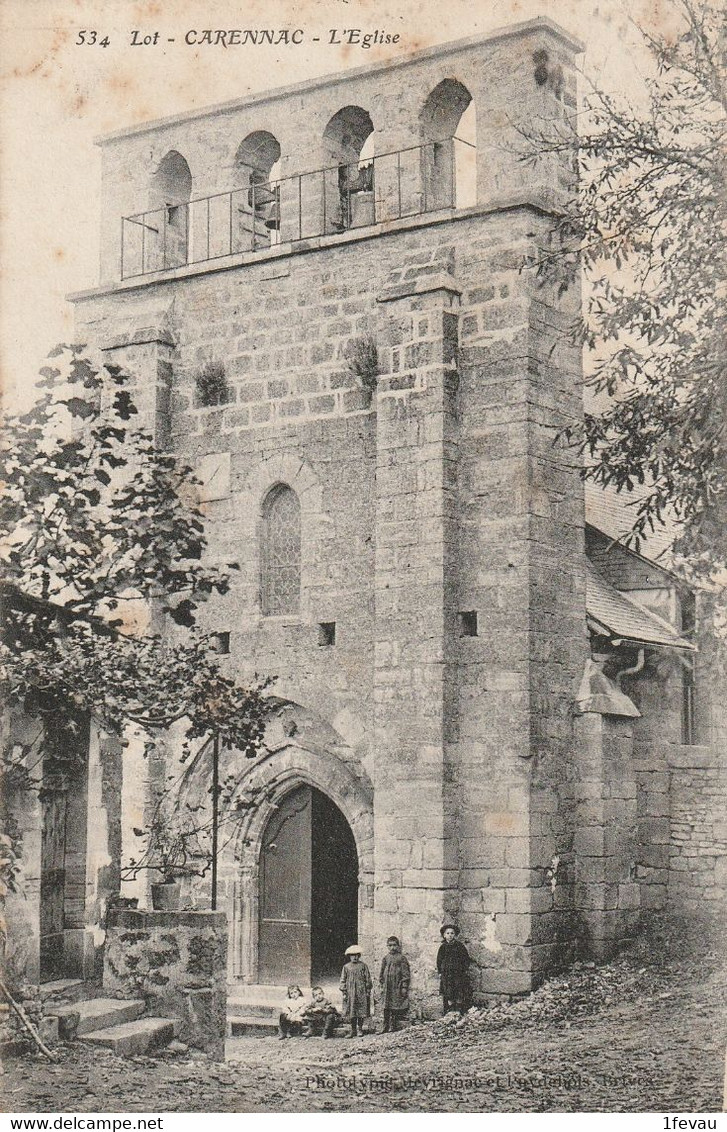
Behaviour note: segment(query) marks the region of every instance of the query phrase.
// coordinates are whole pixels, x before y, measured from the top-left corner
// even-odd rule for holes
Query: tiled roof
[[[586,582],[586,598],[587,614],[614,637],[647,644],[659,645],[693,651],[694,645],[680,636],[670,624],[613,587],[588,564]]]
[[[638,493],[617,492],[612,488],[608,488],[586,481],[585,486],[585,515],[587,523],[601,531],[611,539],[616,540],[622,539],[630,530],[636,517],[635,511],[639,501]],[[638,552],[644,557],[664,567],[669,568],[668,555],[665,555],[677,536],[678,532],[674,523],[667,520],[666,526],[657,528],[639,543]]]

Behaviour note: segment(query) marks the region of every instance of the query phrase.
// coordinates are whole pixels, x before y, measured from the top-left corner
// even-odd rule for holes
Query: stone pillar
[[[133,420],[134,427],[143,427],[152,434],[155,444],[162,449],[168,446],[170,423],[170,404],[174,339],[168,327],[156,317],[148,318],[142,313],[134,325],[126,328],[102,344],[105,362],[119,366],[132,377],[131,392],[138,414]]]
[[[378,950],[389,933],[399,934],[414,966],[414,984],[425,997],[437,993],[431,970],[441,919],[447,909],[448,893],[456,900],[457,858],[448,794],[447,745],[451,740],[448,721],[452,719],[453,673],[450,651],[455,612],[452,579],[456,549],[457,376],[455,357],[457,339],[459,290],[451,276],[441,272],[427,276],[413,270],[399,273],[412,279],[396,283],[380,297],[379,349],[382,372],[378,380],[377,413],[375,616],[375,919]]]
[[[633,720],[640,714],[632,702],[603,673],[594,661],[588,661],[576,702],[577,775],[575,789],[574,878],[574,910],[580,922],[588,953],[596,958],[606,958],[614,952],[620,942],[632,936],[639,920],[640,894],[637,873],[637,787],[633,753]]]
[[[460,326],[459,610],[477,613],[476,634],[459,636],[459,738],[460,924],[472,957],[481,969],[474,989],[478,1000],[526,993],[570,959],[571,907],[573,687],[582,672],[586,649],[583,489],[575,456],[558,438],[559,431],[582,417],[580,352],[569,341],[568,328],[577,310],[577,292],[559,296],[553,288],[537,286],[522,266],[546,237],[548,221],[522,210],[491,216],[477,261],[478,283],[465,291]],[[456,248],[456,270],[465,273],[465,251]]]
[[[143,907],[149,900],[150,884],[157,876],[150,877],[149,870],[144,870],[135,876],[123,875],[131,860],[140,858],[143,844],[132,830],[146,828],[148,823],[150,800],[150,761],[144,754],[144,735],[137,727],[129,727],[125,735],[127,745],[123,754],[123,772],[120,791],[120,863],[123,878],[120,883],[120,896],[129,899],[137,898]]]

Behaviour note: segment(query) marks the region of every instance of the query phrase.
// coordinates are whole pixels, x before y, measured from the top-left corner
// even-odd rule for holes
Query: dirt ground
[[[393,1036],[369,1034],[354,1040],[236,1038],[229,1042],[227,1063],[213,1064],[197,1053],[126,1059],[77,1043],[58,1046],[60,1061],[56,1066],[33,1054],[6,1062],[3,1093],[6,1112],[96,1112],[407,1111],[520,1112],[629,1111],[717,1112],[721,1110],[727,1026],[727,981],[717,948],[691,947],[676,939],[660,943],[656,951],[644,940],[608,965],[580,964],[524,1000],[468,1015],[461,1023],[454,1016],[432,1023],[421,1023]]]

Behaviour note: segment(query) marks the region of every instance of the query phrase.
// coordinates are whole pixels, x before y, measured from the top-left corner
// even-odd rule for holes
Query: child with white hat
[[[372,987],[372,980],[368,967],[361,959],[361,948],[357,945],[353,945],[346,949],[345,954],[349,961],[345,963],[341,975],[340,988],[343,998],[343,1018],[351,1023],[350,1037],[362,1036],[364,1019],[370,1017],[370,999]]]

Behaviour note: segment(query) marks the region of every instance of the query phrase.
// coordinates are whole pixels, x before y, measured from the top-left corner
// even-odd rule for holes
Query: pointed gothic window
[[[261,567],[262,610],[265,615],[272,616],[299,613],[301,562],[301,535],[300,504],[294,491],[286,485],[280,483],[269,492],[264,502],[262,514]]]

